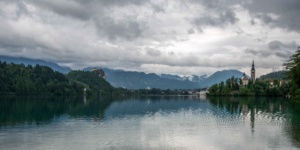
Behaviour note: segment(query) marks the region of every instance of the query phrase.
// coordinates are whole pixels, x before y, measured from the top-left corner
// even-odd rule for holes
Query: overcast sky
[[[250,74],[252,60],[255,61],[257,76],[283,69],[282,65],[296,50],[300,42],[300,0],[175,0],[39,0],[0,0],[0,55],[24,57],[52,61],[64,66],[68,66],[74,69],[80,69],[90,66],[106,67],[120,69],[159,73],[164,73],[184,75],[197,75],[210,74],[216,71],[228,69],[236,69]]]

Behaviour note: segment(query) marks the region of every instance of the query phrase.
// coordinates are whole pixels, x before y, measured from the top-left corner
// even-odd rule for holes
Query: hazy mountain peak
[[[63,73],[65,73],[65,74],[71,71],[72,69],[68,67],[63,67],[55,63],[43,60],[37,59],[32,59],[21,57],[16,57],[4,56],[0,56],[0,61],[6,61],[8,63],[22,64],[26,65],[30,65],[34,66],[38,64],[43,66],[47,66],[51,68],[56,71]]]

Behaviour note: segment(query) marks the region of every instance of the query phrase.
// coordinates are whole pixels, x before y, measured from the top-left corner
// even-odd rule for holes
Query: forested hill
[[[16,94],[20,95],[43,94],[53,94],[58,95],[75,94],[79,94],[83,93],[83,88],[87,88],[91,91],[103,90],[107,89],[109,90],[112,88],[109,83],[92,72],[76,71],[72,71],[67,76],[57,71],[54,71],[50,68],[46,66],[35,65],[34,67],[30,65],[26,66],[22,64],[9,64],[5,62],[0,62],[0,94]]]
[[[275,72],[272,72],[265,75],[260,76],[260,79],[285,79],[287,74],[287,71],[279,71]]]
[[[100,77],[99,76],[99,75],[93,72],[87,71],[82,71],[76,70],[78,71],[72,71],[67,74],[67,76],[70,80],[75,81],[84,85],[89,89],[87,90],[112,90],[113,88],[107,81]]]
[[[57,71],[65,74],[71,71],[72,71],[72,69],[68,67],[63,67],[55,63],[43,60],[36,59],[32,59],[20,57],[16,57],[2,56],[0,54],[0,61],[10,63],[20,64],[24,64],[25,66],[29,65],[34,66],[38,64],[39,65],[43,66],[47,66],[51,68],[55,71]]]

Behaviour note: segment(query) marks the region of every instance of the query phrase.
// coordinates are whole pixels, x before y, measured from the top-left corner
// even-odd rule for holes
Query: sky
[[[0,0],[0,55],[46,60],[76,69],[81,69],[87,67],[104,67],[159,74],[164,73],[182,75],[208,75],[220,70],[235,69],[250,74],[251,65],[253,60],[255,61],[256,75],[259,76],[270,72],[284,69],[283,65],[296,50],[300,42],[300,0],[294,0],[159,0]]]

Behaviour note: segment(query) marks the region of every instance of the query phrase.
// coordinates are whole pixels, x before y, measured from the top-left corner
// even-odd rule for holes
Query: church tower
[[[254,60],[253,60],[251,72],[251,78],[254,82],[255,80],[255,71]]]

